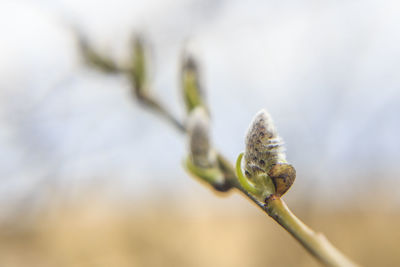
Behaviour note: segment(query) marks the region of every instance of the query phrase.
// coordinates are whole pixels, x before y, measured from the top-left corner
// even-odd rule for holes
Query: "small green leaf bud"
[[[131,74],[130,76],[134,87],[135,93],[138,98],[142,98],[146,95],[147,91],[148,83],[147,78],[147,68],[146,55],[144,46],[144,42],[142,38],[138,36],[136,36],[133,41],[133,45],[132,50],[133,50],[132,59]]]
[[[184,101],[186,105],[187,111],[189,113],[195,108],[199,106],[205,107],[204,97],[200,82],[199,72],[197,64],[194,59],[194,58],[186,54],[183,58],[182,63],[181,76]]]

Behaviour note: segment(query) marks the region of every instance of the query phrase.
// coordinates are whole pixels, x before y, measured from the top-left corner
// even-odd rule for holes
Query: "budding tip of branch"
[[[185,54],[183,55],[182,64],[182,69],[186,71],[192,71],[197,73],[198,72],[198,68],[197,63],[194,58],[191,54]]]
[[[283,142],[277,132],[270,114],[264,109],[263,109],[256,114],[251,123],[247,132],[245,141],[246,147],[244,155],[245,161],[245,174],[256,186],[263,187],[265,191],[272,192],[277,195],[281,196],[288,190],[293,183],[295,178],[295,169],[286,162],[285,150],[283,146]]]
[[[198,65],[194,57],[190,54],[184,53],[182,57],[181,78],[182,88],[183,92],[183,96],[186,106],[188,112],[199,106],[205,107],[205,100],[204,93],[201,87],[199,69]]]
[[[270,138],[277,136],[277,131],[271,116],[265,109],[262,109],[255,115],[251,123],[247,132],[247,139],[251,138],[255,134],[257,134],[257,137],[261,139]]]
[[[135,95],[140,98],[145,96],[148,92],[148,87],[147,66],[148,64],[146,54],[145,43],[144,38],[139,34],[135,34],[132,39],[132,45],[131,49],[132,49],[131,61],[129,69],[130,77],[132,81]]]

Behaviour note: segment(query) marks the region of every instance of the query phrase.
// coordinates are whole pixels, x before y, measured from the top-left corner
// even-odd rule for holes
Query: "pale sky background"
[[[148,1],[116,0],[46,0],[39,1],[0,0],[0,197],[2,209],[14,209],[13,203],[34,203],[47,200],[48,194],[65,194],[73,197],[75,191],[107,182],[111,199],[144,199],[153,196],[154,192],[176,192],[187,197],[207,196],[209,192],[204,190],[183,171],[182,166],[186,145],[181,136],[160,119],[143,109],[130,98],[129,85],[125,78],[101,74],[83,65],[72,28],[80,29],[99,52],[109,55],[121,62],[128,60],[130,39],[135,32],[143,34],[151,46],[151,72],[153,89],[178,117],[185,117],[178,84],[179,57],[184,46],[193,52],[201,62],[203,82],[212,113],[214,143],[232,162],[244,148],[244,134],[254,114],[265,107],[272,115],[280,133],[286,142],[288,159],[297,169],[298,177],[291,191],[300,192],[308,188],[319,189],[322,197],[362,193],[363,188],[352,185],[389,179],[390,186],[382,185],[389,195],[399,195],[400,123],[400,3],[396,1],[336,1],[328,3],[317,1],[214,1],[152,0]]]

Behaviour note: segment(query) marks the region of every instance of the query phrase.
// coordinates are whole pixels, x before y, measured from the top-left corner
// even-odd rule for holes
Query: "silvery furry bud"
[[[226,182],[225,176],[217,162],[216,152],[212,147],[210,143],[209,128],[209,118],[203,107],[196,107],[189,115],[187,126],[187,130],[189,139],[190,153],[189,157],[185,160],[185,165],[188,171],[193,175],[209,183],[218,191],[227,191],[232,187]]]
[[[194,164],[199,167],[208,168],[215,164],[215,154],[211,147],[210,143],[209,130],[209,118],[205,110],[201,107],[197,107],[190,113],[187,127],[188,131],[189,141],[190,150],[192,158]]]
[[[270,166],[278,161],[285,161],[285,156],[282,139],[278,135],[271,117],[267,111],[263,110],[257,113],[249,127],[246,137],[246,148],[244,156],[245,162],[246,175],[250,178],[260,172],[267,172]]]
[[[257,113],[249,127],[246,137],[246,149],[244,154],[245,162],[245,174],[248,179],[254,183],[258,183],[257,178],[267,174],[269,178],[271,178],[275,186],[275,195],[283,195],[290,187],[294,181],[295,177],[295,170],[291,165],[286,162],[285,150],[283,146],[283,141],[278,134],[271,117],[266,110],[262,110]]]

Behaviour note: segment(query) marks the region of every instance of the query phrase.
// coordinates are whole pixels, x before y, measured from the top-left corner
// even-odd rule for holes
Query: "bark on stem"
[[[357,266],[330,243],[323,234],[315,232],[306,225],[292,213],[280,197],[273,196],[268,199],[264,209],[267,213],[271,217],[283,227],[309,251],[313,255],[323,263],[328,266]]]

